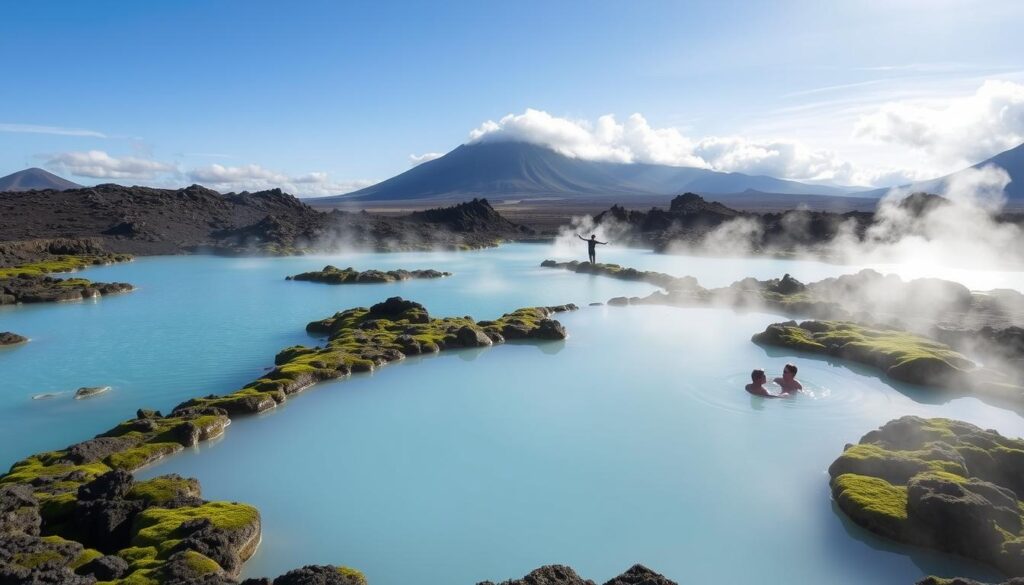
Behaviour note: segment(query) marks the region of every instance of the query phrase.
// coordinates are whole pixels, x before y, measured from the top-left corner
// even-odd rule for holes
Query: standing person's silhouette
[[[589,260],[591,264],[596,264],[596,245],[607,245],[609,242],[601,242],[596,239],[596,235],[592,234],[589,240],[584,238],[578,234],[576,234],[578,238],[588,243],[588,252]]]

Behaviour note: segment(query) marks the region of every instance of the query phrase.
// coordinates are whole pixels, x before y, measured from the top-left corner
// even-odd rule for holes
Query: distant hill
[[[81,186],[42,169],[34,167],[19,171],[0,178],[0,192],[14,192],[51,189],[58,190],[64,190],[81,188]]]
[[[1002,168],[1009,174],[1011,181],[1006,187],[1005,192],[1008,200],[1013,203],[1024,204],[1024,143],[1009,150],[1005,151],[969,167],[971,169],[976,169],[991,165]],[[916,182],[902,187],[914,192],[943,193],[949,181],[965,170],[966,169],[941,177],[925,181]],[[889,189],[878,189],[852,194],[858,197],[882,197]]]
[[[718,172],[704,169],[639,163],[629,164],[583,160],[566,156],[545,147],[521,142],[489,142],[462,145],[442,157],[419,165],[401,174],[350,194],[315,200],[317,205],[351,202],[408,201],[473,197],[504,198],[533,198],[587,196],[671,195],[686,191],[708,194],[736,193],[752,190],[774,193],[794,194],[841,195],[850,191],[842,188],[807,184],[770,177]]]

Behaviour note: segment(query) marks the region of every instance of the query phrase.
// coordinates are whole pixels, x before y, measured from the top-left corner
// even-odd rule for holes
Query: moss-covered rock
[[[769,325],[766,330],[753,336],[752,341],[759,344],[786,348],[798,351],[825,354],[874,367],[893,379],[904,382],[984,395],[1020,403],[1024,402],[1024,388],[1010,381],[1001,373],[981,368],[966,357],[946,345],[909,332],[861,325],[845,321],[806,321],[798,324],[793,321]]]
[[[1024,440],[1006,438],[996,432],[949,419],[924,419],[908,416],[893,421],[865,435],[857,445],[849,445],[844,452],[829,468],[833,496],[840,509],[858,524],[877,534],[899,541],[958,554],[990,564],[1011,575],[1024,575],[1024,509],[1016,496],[1024,487],[1024,459],[1006,459],[1007,452],[1024,453]]]
[[[340,269],[331,265],[326,265],[322,270],[302,273],[286,277],[287,280],[308,281],[334,285],[343,284],[363,284],[388,283],[416,279],[435,279],[450,276],[450,272],[439,271],[431,269],[406,270],[402,269],[385,271],[373,270],[359,271],[351,267]]]
[[[470,317],[433,318],[421,304],[398,297],[393,297],[367,308],[355,308],[337,313],[331,317],[309,323],[306,328],[308,333],[328,336],[326,346],[319,348],[295,346],[284,349],[275,356],[276,367],[240,390],[225,396],[211,396],[190,400],[178,406],[175,413],[187,408],[206,407],[221,408],[232,414],[261,412],[275,407],[291,395],[321,381],[343,377],[355,372],[367,372],[410,355],[435,352],[449,349],[487,346],[510,339],[539,340],[563,340],[567,335],[563,325],[550,318],[553,313],[577,309],[575,305],[526,308],[506,314],[495,320],[474,322]]]
[[[645,282],[672,291],[694,291],[703,290],[696,279],[690,276],[678,277],[663,273],[652,271],[644,271],[609,263],[596,263],[572,261],[568,262],[559,262],[552,260],[545,260],[541,263],[542,267],[563,269],[582,274],[591,274],[611,277],[622,280]]]

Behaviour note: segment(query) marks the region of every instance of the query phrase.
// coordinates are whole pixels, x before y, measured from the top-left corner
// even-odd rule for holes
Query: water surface
[[[252,575],[273,575],[306,563],[344,563],[364,569],[374,585],[447,585],[518,576],[543,563],[568,563],[599,582],[641,561],[682,582],[910,583],[929,572],[990,577],[977,566],[879,540],[846,522],[830,503],[825,470],[847,442],[902,414],[953,416],[1013,435],[1024,435],[1024,418],[969,398],[948,402],[916,389],[888,384],[862,368],[850,368],[807,356],[797,358],[808,394],[792,401],[764,401],[741,392],[753,366],[776,372],[793,356],[757,347],[748,338],[778,316],[707,309],[587,307],[559,318],[571,331],[567,342],[518,344],[411,359],[369,375],[318,386],[265,416],[236,419],[225,438],[141,472],[144,477],[173,471],[201,479],[206,497],[249,502],[259,507],[265,519],[264,544],[245,570]],[[306,322],[397,294],[424,303],[434,315],[469,315],[482,320],[524,306],[603,301],[618,295],[648,295],[653,286],[538,267],[540,260],[583,251],[521,244],[470,253],[351,254],[273,259],[154,257],[83,272],[88,279],[132,281],[139,290],[90,302],[0,308],[0,329],[26,334],[33,342],[0,352],[0,466],[41,450],[60,448],[99,433],[143,407],[168,409],[189,397],[231,391],[262,374],[282,347],[319,342],[303,333]],[[787,273],[807,282],[860,269],[812,261],[666,256],[639,250],[601,248],[600,260],[698,278],[704,286],[723,286],[744,277],[771,278]],[[329,264],[360,268],[433,268],[455,272],[451,278],[378,285],[337,286],[285,281],[284,276]],[[1022,287],[1021,273],[955,272],[971,288]],[[75,387],[110,384],[114,390],[91,400],[71,400]],[[920,267],[894,267],[905,276],[922,276]],[[49,400],[30,399],[43,392],[65,393]]]

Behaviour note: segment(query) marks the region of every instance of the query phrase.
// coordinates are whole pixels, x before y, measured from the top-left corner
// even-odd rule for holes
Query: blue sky
[[[4,3],[0,57],[5,83],[0,95],[0,174],[41,165],[83,183],[115,182],[177,186],[199,179],[223,190],[278,184],[307,196],[334,193],[407,170],[421,154],[442,153],[471,139],[515,138],[541,142],[573,156],[702,166],[840,183],[879,184],[951,171],[1024,140],[1024,53],[1019,46],[1024,1],[761,2],[275,2],[249,1],[102,2],[78,1]]]

